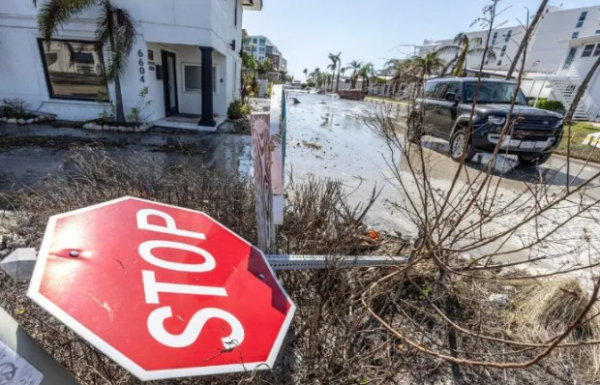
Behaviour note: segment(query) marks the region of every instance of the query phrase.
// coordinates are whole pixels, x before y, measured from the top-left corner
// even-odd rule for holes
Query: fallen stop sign
[[[141,380],[151,380],[267,369],[273,366],[296,308],[279,283],[261,251],[257,249],[204,213],[129,197],[119,199],[50,218],[28,293],[30,298]]]

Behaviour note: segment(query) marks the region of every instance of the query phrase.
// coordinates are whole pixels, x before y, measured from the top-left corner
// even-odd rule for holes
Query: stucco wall
[[[538,61],[544,65],[555,65],[557,69],[559,65],[563,63],[567,55],[568,51],[569,42],[572,38],[574,32],[579,32],[579,37],[593,36],[597,30],[600,30],[600,7],[596,6],[566,10],[557,10],[545,14],[538,27],[530,46],[530,51],[528,55],[528,63],[532,64]],[[579,19],[583,11],[588,11],[586,19],[582,27],[576,28]]]
[[[138,35],[125,72],[121,77],[123,100],[126,113],[138,104],[140,90],[147,85],[149,89],[148,100],[153,101],[143,114],[151,121],[165,117],[163,82],[156,79],[156,73],[148,70],[148,49],[154,50],[154,64],[161,65],[161,48],[174,50],[177,55],[177,74],[180,111],[188,113],[201,113],[201,94],[184,92],[182,62],[200,64],[201,56],[199,46],[214,46],[213,62],[217,69],[217,92],[214,99],[214,112],[220,115],[225,115],[230,102],[239,95],[239,73],[241,69],[241,59],[239,55],[242,31],[242,0],[113,0],[117,5],[128,10],[136,22]],[[49,93],[38,45],[39,35],[36,18],[38,11],[30,1],[16,0],[0,0],[0,99],[20,98],[26,101],[30,108],[59,115],[59,118],[70,120],[87,120],[97,118],[105,107],[95,102],[51,99]],[[56,34],[57,38],[87,40],[94,41],[95,20],[98,14],[97,8],[82,13]],[[238,2],[238,19],[236,27],[234,19],[234,2]],[[114,101],[114,87],[110,83],[109,92]],[[145,82],[141,81],[140,66],[144,71]],[[142,52],[143,66],[139,62],[138,51]],[[236,39],[235,51],[229,45]],[[235,62],[238,71],[234,79]]]

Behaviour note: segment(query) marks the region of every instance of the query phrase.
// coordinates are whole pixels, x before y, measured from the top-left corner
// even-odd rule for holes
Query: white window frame
[[[186,87],[186,77],[185,66],[195,67],[199,67],[201,71],[201,64],[197,63],[191,63],[187,62],[182,64],[182,76],[183,82],[182,84],[183,92],[187,94],[198,94],[202,93],[202,89],[198,90],[188,90]],[[218,71],[218,66],[213,65],[213,94],[218,95],[219,86]]]

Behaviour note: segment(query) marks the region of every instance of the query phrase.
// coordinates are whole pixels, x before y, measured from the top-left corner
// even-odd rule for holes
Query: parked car
[[[468,162],[479,152],[492,153],[501,138],[501,132],[506,123],[513,96],[516,91],[516,102],[509,127],[500,145],[500,152],[517,155],[519,162],[524,165],[538,165],[547,161],[555,148],[559,145],[563,135],[563,116],[558,113],[539,109],[528,106],[526,97],[514,82],[482,78],[472,120],[473,133],[468,141],[469,119],[472,113],[473,99],[478,82],[478,78],[441,78],[426,82],[424,98],[417,100],[415,111],[408,118],[407,140],[418,144],[422,135],[429,135],[448,140],[450,145],[450,157],[457,162],[464,158]]]

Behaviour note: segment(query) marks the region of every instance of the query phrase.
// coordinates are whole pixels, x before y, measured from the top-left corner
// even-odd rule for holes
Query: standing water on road
[[[351,204],[367,203],[375,187],[383,189],[378,200],[370,211],[366,219],[368,225],[379,228],[393,228],[403,232],[412,232],[416,230],[404,218],[386,207],[386,200],[397,201],[400,196],[400,191],[389,183],[391,174],[386,160],[389,156],[383,139],[367,126],[364,120],[367,116],[375,114],[380,109],[377,105],[363,102],[343,100],[327,96],[290,92],[288,106],[288,129],[286,161],[287,173],[293,172],[293,179],[302,180],[312,174],[320,178],[330,178],[342,181],[349,195],[348,200]],[[296,97],[300,103],[295,105],[291,102]]]

